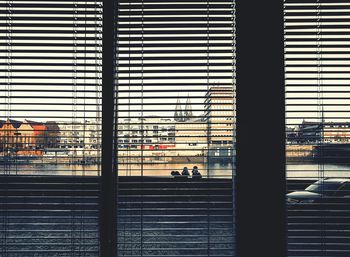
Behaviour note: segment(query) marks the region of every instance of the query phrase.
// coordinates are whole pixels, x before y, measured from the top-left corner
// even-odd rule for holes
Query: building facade
[[[3,151],[12,152],[23,151],[38,150],[45,148],[47,146],[48,132],[48,128],[45,123],[32,121],[29,120],[19,121],[11,119],[6,119],[8,120],[0,122],[0,137],[1,145],[0,149]]]
[[[297,133],[296,140],[298,143],[307,144],[316,144],[321,142],[326,143],[346,143],[350,142],[350,123],[346,122],[325,122],[323,123],[315,121],[307,121],[303,120],[303,121],[298,127],[296,133]]]
[[[204,156],[207,154],[208,144],[208,128],[207,123],[203,117],[195,117],[181,121],[175,123],[176,145],[176,156],[184,156],[189,158],[197,156]]]
[[[160,160],[161,159],[165,160],[172,155],[175,148],[175,129],[174,120],[167,118],[163,118],[155,116],[148,116],[150,117],[134,118],[120,118],[118,124],[118,154],[120,162],[127,162],[125,158],[132,157],[140,157],[141,155],[146,158],[151,162]]]
[[[234,105],[234,96],[232,87],[212,86],[207,92],[205,98],[205,118],[208,124],[208,137],[209,153],[209,157],[214,158],[222,158],[222,160],[227,157],[228,162],[233,155],[234,157],[235,133],[235,121],[234,112],[235,114]]]
[[[58,126],[60,134],[58,145],[58,148],[63,149],[67,149],[69,156],[87,156],[98,157],[101,153],[101,142],[102,130],[101,123],[97,120],[87,120],[83,122],[59,122]]]

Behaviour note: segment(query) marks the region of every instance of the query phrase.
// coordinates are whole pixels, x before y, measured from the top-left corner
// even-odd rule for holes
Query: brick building
[[[55,146],[59,132],[58,127],[52,122],[48,123],[38,122],[25,119],[23,122],[21,121],[10,119],[9,118],[5,121],[0,121],[0,151],[10,151],[27,150],[31,150],[42,149],[50,145]]]

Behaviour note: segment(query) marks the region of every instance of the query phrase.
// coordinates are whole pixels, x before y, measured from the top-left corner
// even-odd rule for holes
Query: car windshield
[[[315,183],[307,187],[305,190],[306,191],[323,194],[327,195],[331,195],[332,194],[341,186],[341,183],[337,182],[318,181],[318,182]]]

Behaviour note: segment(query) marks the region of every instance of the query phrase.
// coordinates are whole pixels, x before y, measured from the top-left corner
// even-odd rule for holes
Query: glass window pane
[[[288,220],[288,256],[348,256],[350,249],[350,233],[348,229],[348,222],[349,198],[342,191],[349,181],[350,173],[349,151],[350,147],[349,140],[350,117],[349,100],[349,39],[350,32],[348,28],[349,10],[349,1],[292,1],[286,0],[284,4],[285,30],[285,74],[286,134],[287,184],[288,192],[287,196]]]
[[[184,1],[180,2],[162,1],[158,3],[150,1],[121,1],[118,6],[117,16],[116,87],[117,124],[118,186],[118,255],[126,256],[234,256],[234,233],[233,186],[235,151],[235,84],[234,69],[235,65],[234,8],[232,1]]]

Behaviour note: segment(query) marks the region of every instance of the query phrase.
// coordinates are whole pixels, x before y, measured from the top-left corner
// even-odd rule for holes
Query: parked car
[[[350,179],[344,178],[325,178],[314,183],[307,187],[302,191],[297,191],[289,193],[286,196],[288,205],[302,204],[323,203],[341,202],[341,201],[350,203]]]

